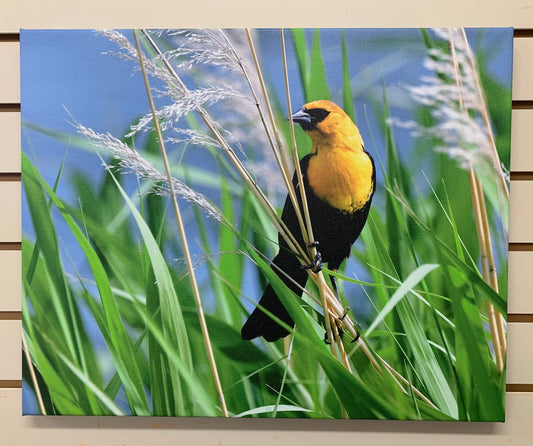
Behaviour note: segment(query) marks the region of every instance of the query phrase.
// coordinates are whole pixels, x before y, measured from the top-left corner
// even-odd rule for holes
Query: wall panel
[[[19,73],[19,44],[16,42],[3,42],[0,46],[0,61],[2,62],[0,65],[0,103],[18,103],[20,100]]]
[[[512,149],[511,154],[511,171],[516,172],[529,172],[533,171],[533,148],[530,136],[530,131],[533,125],[533,109],[518,109],[512,111],[512,124],[511,145]]]
[[[509,234],[510,242],[524,243],[525,242],[533,242],[533,207],[531,205],[533,194],[533,181],[512,181],[510,191],[510,225]]]
[[[508,444],[529,445],[533,436],[533,373],[533,274],[533,152],[530,136],[533,118],[533,0],[492,1],[482,5],[475,0],[453,0],[423,3],[418,0],[360,2],[328,1],[328,14],[324,14],[324,2],[312,0],[303,9],[300,3],[277,0],[266,2],[204,0],[192,5],[153,1],[148,8],[134,8],[123,0],[115,2],[96,0],[91,2],[16,0],[7,0],[0,15],[0,173],[0,386],[0,445],[98,445],[125,444],[133,446],[147,444],[246,445],[322,445],[326,443],[358,443],[373,445],[410,445],[415,444],[484,446]],[[353,26],[358,27],[391,26],[512,26],[519,28],[515,42],[512,131],[511,246],[509,273],[509,346],[507,382],[520,392],[507,392],[507,421],[503,423],[439,423],[355,421],[251,420],[72,417],[21,417],[20,297],[21,293],[20,250],[20,184],[17,175],[20,171],[19,48],[16,34],[20,28],[71,28],[157,26],[221,26]]]
[[[9,172],[20,172],[20,148],[21,138],[20,117],[20,113],[16,112],[4,112],[0,114],[0,173]]]
[[[12,181],[0,181],[0,208],[2,211],[0,221],[0,242],[17,242],[21,240],[21,187],[20,182]]]

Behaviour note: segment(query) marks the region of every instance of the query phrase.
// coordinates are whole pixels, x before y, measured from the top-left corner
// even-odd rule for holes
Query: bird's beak
[[[311,116],[303,109],[301,109],[295,113],[291,116],[292,121],[296,123],[298,123],[303,126],[311,124]]]

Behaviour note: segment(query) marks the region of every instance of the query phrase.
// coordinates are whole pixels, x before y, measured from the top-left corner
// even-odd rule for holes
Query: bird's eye
[[[307,110],[306,111],[311,117],[313,123],[316,124],[324,120],[330,113],[329,111],[322,108],[317,108],[313,109]]]

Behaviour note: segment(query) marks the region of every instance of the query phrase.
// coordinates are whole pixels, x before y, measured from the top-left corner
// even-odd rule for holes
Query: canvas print
[[[512,47],[513,29],[301,29],[21,30],[23,221],[23,414],[82,415],[504,421],[505,412],[506,324]]]

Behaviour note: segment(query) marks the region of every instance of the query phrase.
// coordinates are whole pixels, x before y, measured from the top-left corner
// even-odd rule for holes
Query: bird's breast
[[[373,164],[368,154],[363,150],[353,150],[345,148],[329,148],[325,150],[319,150],[310,159],[307,173],[308,181],[315,195],[341,211],[347,213],[352,213],[362,208],[372,196],[374,190],[373,177]]]

